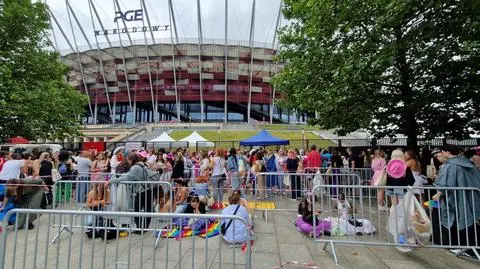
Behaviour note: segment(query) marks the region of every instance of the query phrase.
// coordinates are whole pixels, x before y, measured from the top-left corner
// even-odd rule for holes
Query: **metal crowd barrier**
[[[355,174],[359,176],[363,185],[369,185],[371,180],[373,176],[373,170],[370,168],[354,168],[342,167],[338,168],[328,167],[308,167],[304,168],[304,173],[315,173],[319,170],[321,174],[328,174],[332,175],[337,174]]]
[[[154,211],[160,197],[164,197],[168,194],[170,198],[170,203],[173,203],[174,198],[173,193],[173,189],[170,182],[162,181],[123,181],[118,184],[112,184],[108,185],[108,181],[82,181],[84,180],[71,181],[59,180],[54,184],[53,189],[54,200],[52,210],[74,210],[90,212],[99,211],[104,212],[108,211],[129,212],[145,212],[150,213]],[[103,192],[107,191],[109,197],[108,201],[104,201],[104,204],[94,205],[89,205],[87,200],[89,192],[98,187],[103,188]],[[78,219],[74,219],[72,225],[63,225],[58,223],[58,220],[54,219],[52,225],[54,227],[60,226],[61,227],[52,240],[51,244],[55,243],[57,239],[64,231],[72,233],[72,228],[78,229],[82,227],[81,222],[84,220]],[[138,223],[132,222],[132,218],[119,218],[115,220],[117,224],[131,226]]]
[[[256,173],[254,192],[250,191],[247,195],[253,203],[253,209],[256,211],[263,211],[263,215],[266,221],[268,221],[268,211],[283,211],[298,212],[298,200],[310,193],[315,193],[315,195],[326,195],[329,197],[336,197],[340,190],[335,185],[341,183],[342,185],[355,186],[361,185],[361,180],[357,174],[338,174],[334,175],[326,174],[270,172],[269,172]],[[316,192],[313,187],[318,184],[316,181],[322,181],[326,184],[333,184],[329,192],[323,193]],[[351,198],[362,197],[364,194],[353,189],[346,193],[347,197]],[[286,187],[285,182],[289,182],[290,186]],[[259,177],[262,177],[262,182],[260,182]],[[279,186],[275,186],[276,181]]]
[[[2,225],[2,231],[0,243],[0,268],[101,268],[169,268],[210,268],[216,264],[219,268],[230,266],[237,268],[252,268],[251,257],[252,253],[251,244],[246,244],[243,252],[233,244],[231,248],[225,248],[221,235],[209,236],[203,238],[196,236],[173,239],[162,238],[160,247],[156,248],[151,240],[146,239],[152,235],[156,236],[163,230],[165,222],[170,222],[176,218],[192,218],[196,221],[205,219],[205,228],[213,221],[227,221],[241,222],[246,228],[249,235],[247,240],[252,240],[251,229],[248,222],[239,216],[211,214],[189,214],[122,212],[95,212],[64,210],[48,210],[14,209],[6,214],[7,219],[13,214],[25,214],[28,223],[29,219],[36,218],[35,228],[31,230],[23,229],[16,223],[10,226],[4,221]],[[153,224],[148,228],[139,230],[132,227],[112,226],[106,226],[107,220],[122,218],[151,218]],[[49,247],[49,239],[52,233],[59,232],[60,228],[51,228],[54,219],[60,219],[60,225],[71,229],[76,226],[75,219],[81,219],[80,232],[68,237],[59,237],[56,247]],[[86,225],[85,219],[91,215],[95,219],[103,219],[103,225],[93,226]],[[103,235],[98,238],[93,237],[89,238],[84,234],[89,230],[103,231]],[[235,225],[231,225],[235,240]],[[136,231],[142,231],[138,234],[131,234]],[[236,243],[239,247],[243,243]]]
[[[314,218],[311,237],[317,242],[324,243],[324,251],[329,245],[334,259],[338,266],[335,244],[370,246],[369,245],[397,247],[400,251],[406,252],[421,247],[452,249],[461,249],[460,254],[471,250],[475,256],[480,259],[480,214],[475,214],[480,204],[476,199],[480,193],[480,188],[441,188],[433,186],[414,187],[362,186],[340,185],[336,186],[326,185],[315,185],[314,192],[318,189],[325,193],[329,193],[333,188],[337,188],[341,193],[354,192],[358,190],[363,190],[359,193],[370,193],[366,196],[346,199],[352,211],[344,215],[343,202],[329,196],[311,197],[313,207],[311,212],[317,212],[318,220]],[[405,196],[401,197],[409,190],[414,192],[414,197],[425,210],[428,221],[419,220],[420,209],[415,208],[413,217],[408,209],[403,206]],[[383,203],[391,207],[387,210],[378,209],[375,192],[384,188],[388,194]],[[474,222],[468,228],[461,230],[455,225],[466,215]],[[431,233],[426,233],[423,238],[414,227],[427,227],[429,221],[431,225]],[[444,193],[438,206],[431,199],[439,190]],[[445,214],[445,210],[451,211],[453,215]],[[448,225],[450,221],[454,223],[453,227]],[[324,230],[328,230],[329,234],[325,235]],[[473,216],[466,213],[473,212]]]

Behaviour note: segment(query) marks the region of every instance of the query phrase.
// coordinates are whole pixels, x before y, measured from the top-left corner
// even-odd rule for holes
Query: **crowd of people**
[[[57,152],[9,153],[0,152],[0,182],[4,188],[2,198],[1,217],[13,207],[42,208],[59,198],[52,193],[52,186],[56,180],[74,180],[79,183],[73,185],[75,201],[84,204],[92,210],[104,210],[107,205],[118,203],[121,191],[117,186],[123,181],[169,181],[174,183],[171,197],[169,190],[155,191],[153,187],[135,187],[132,209],[137,212],[151,212],[204,213],[208,210],[223,210],[224,214],[237,214],[250,223],[247,194],[252,194],[255,200],[264,200],[275,195],[299,201],[299,222],[311,235],[314,216],[318,213],[310,211],[311,201],[304,195],[313,188],[311,181],[303,186],[301,174],[312,174],[321,169],[332,172],[363,170],[362,177],[373,185],[383,179],[386,186],[420,186],[431,183],[439,187],[439,194],[425,199],[442,200],[445,196],[441,187],[480,187],[480,151],[473,149],[463,151],[450,145],[442,150],[421,150],[419,156],[412,150],[403,151],[399,149],[386,153],[379,149],[358,151],[348,148],[344,153],[337,150],[319,150],[314,145],[308,151],[293,149],[263,149],[244,150],[236,147],[228,150],[220,148],[210,151],[192,152],[185,148],[168,151],[164,149],[132,150],[128,152],[122,146],[111,152],[90,152],[86,151],[75,153],[64,151]],[[464,230],[470,229],[475,221],[472,216],[480,216],[480,211],[473,214],[456,214],[463,211],[455,203],[447,213],[442,207],[442,228],[453,235],[452,227]],[[369,221],[352,219],[348,200],[339,192],[335,198],[347,226],[369,228]],[[404,191],[386,188],[377,192],[378,210],[387,210],[398,202]],[[135,218],[134,223],[140,233],[150,225],[150,218]],[[319,220],[321,228],[317,234],[329,234],[332,224],[325,220]],[[177,221],[177,225],[192,227],[202,226],[189,221]],[[335,176],[326,177],[325,184],[336,185]],[[224,204],[224,192],[229,194],[229,207]],[[469,202],[478,201],[476,196],[462,198]],[[235,230],[245,232],[239,223],[234,222]],[[227,233],[223,236],[227,242],[232,242],[232,236]],[[416,194],[420,200],[424,194],[419,189]],[[21,226],[34,228],[32,221]],[[38,184],[42,187],[32,188],[30,184]],[[38,190],[33,200],[32,189]],[[247,235],[243,234],[237,238],[247,239]],[[371,226],[369,233],[374,232],[375,228]],[[475,211],[480,207],[468,209]]]

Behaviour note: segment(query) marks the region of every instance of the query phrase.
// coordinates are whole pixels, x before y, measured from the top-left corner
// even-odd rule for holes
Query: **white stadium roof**
[[[227,43],[231,45],[278,48],[276,30],[287,22],[281,18],[279,11],[281,0],[202,0],[199,7],[196,0],[57,0],[46,0],[52,16],[52,29],[50,37],[55,49],[65,55],[73,52],[90,50],[100,48],[132,46],[137,45],[170,43],[179,44],[184,43],[225,44],[225,35],[227,35]]]

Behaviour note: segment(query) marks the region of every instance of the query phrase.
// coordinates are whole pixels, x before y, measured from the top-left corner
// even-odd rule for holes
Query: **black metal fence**
[[[303,149],[308,149],[313,145],[320,149],[331,149],[344,150],[348,148],[366,149],[370,148],[387,150],[397,148],[407,148],[407,138],[400,138],[392,139],[384,138],[382,139],[294,139],[290,140],[290,144],[286,146],[268,146],[268,148]],[[128,149],[134,149],[163,148],[167,150],[183,147],[187,147],[195,151],[206,150],[210,150],[214,148],[236,148],[240,147],[240,141],[222,141],[200,142],[193,144],[186,142],[177,141],[173,142],[158,142],[136,141],[123,141],[121,142],[103,142],[106,150],[112,151],[117,147],[124,146]],[[437,147],[440,148],[448,144],[455,145],[466,148],[480,146],[480,138],[474,138],[460,141],[456,140],[438,138],[429,140],[419,139],[419,147],[424,147],[432,149]],[[71,150],[80,150],[84,149],[82,141],[75,143],[53,143],[62,145],[64,149]]]

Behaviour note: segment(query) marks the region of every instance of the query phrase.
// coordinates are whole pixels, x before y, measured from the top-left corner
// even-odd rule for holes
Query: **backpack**
[[[66,164],[62,163],[61,163],[58,168],[59,173],[62,175],[66,175],[67,173],[67,168]]]
[[[266,172],[266,168],[264,162],[260,160],[258,162],[260,165],[260,171],[258,172],[264,173],[262,172]]]
[[[151,169],[144,165],[142,165],[138,164],[144,169],[144,177],[143,181],[159,181],[161,176],[159,172],[156,171]]]
[[[193,165],[193,163],[191,159],[189,158],[184,158],[184,177],[186,178],[190,178],[192,173]]]

